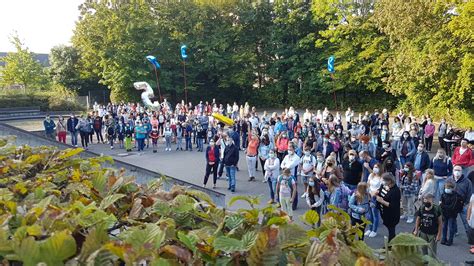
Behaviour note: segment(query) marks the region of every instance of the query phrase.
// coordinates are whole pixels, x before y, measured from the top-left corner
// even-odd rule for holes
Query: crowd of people
[[[236,192],[236,174],[242,150],[247,165],[249,182],[260,180],[268,185],[269,203],[278,205],[291,219],[300,197],[310,209],[320,214],[335,211],[332,205],[349,213],[353,224],[361,226],[364,231],[363,237],[376,237],[380,223],[387,227],[389,240],[395,237],[396,227],[401,220],[415,224],[414,233],[431,243],[424,253],[436,254],[437,242],[448,246],[453,244],[458,230],[456,221],[459,216],[470,240],[474,246],[474,198],[472,189],[474,158],[473,152],[474,132],[470,127],[464,133],[454,128],[443,119],[436,126],[428,114],[419,118],[400,112],[392,119],[387,110],[361,113],[356,116],[354,111],[349,108],[343,113],[333,113],[325,109],[314,113],[307,110],[301,115],[291,107],[280,113],[257,113],[256,108],[248,105],[217,104],[215,100],[195,105],[180,102],[173,108],[166,100],[155,111],[138,104],[126,103],[102,105],[95,104],[91,113],[77,117],[72,115],[65,121],[61,116],[57,122],[48,117],[44,121],[46,136],[66,143],[66,134],[70,135],[72,145],[77,147],[79,134],[82,147],[86,149],[92,142],[107,143],[113,150],[116,146],[129,152],[135,149],[140,153],[150,148],[154,153],[164,141],[164,151],[203,151],[206,163],[203,185],[207,186],[211,173],[213,189],[219,178],[227,179],[230,192]],[[214,118],[213,112],[229,117],[235,125],[229,126]],[[365,216],[371,222],[367,229],[363,221]],[[298,195],[298,186],[303,186],[303,195]],[[436,135],[439,149],[432,143]],[[258,167],[262,174],[257,176]],[[474,253],[474,247],[469,251]]]

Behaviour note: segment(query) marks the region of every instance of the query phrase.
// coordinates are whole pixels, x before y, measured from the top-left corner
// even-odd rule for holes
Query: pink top
[[[430,137],[434,135],[435,130],[435,126],[433,124],[429,125],[431,124],[427,124],[425,127],[424,132],[425,130],[425,135],[428,137]]]

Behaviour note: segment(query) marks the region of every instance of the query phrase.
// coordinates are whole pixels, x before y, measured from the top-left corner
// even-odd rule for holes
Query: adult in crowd
[[[235,192],[236,188],[236,171],[239,159],[239,147],[236,145],[231,137],[227,137],[225,145],[224,155],[223,158],[223,162],[226,170],[226,174],[228,178],[228,188],[231,192]]]
[[[399,157],[400,165],[404,166],[406,162],[412,161],[411,160],[412,156],[415,154],[416,150],[415,146],[410,136],[408,131],[405,131],[400,139],[400,141],[398,144],[397,150],[397,154]]]
[[[437,242],[441,241],[442,231],[442,215],[441,210],[438,206],[433,203],[434,197],[433,195],[428,193],[423,196],[423,204],[421,208],[417,211],[416,218],[416,222],[415,229],[413,233],[428,242],[428,247],[423,245],[422,249],[423,255],[428,255],[428,254],[432,257],[436,257],[437,251]]]
[[[446,147],[446,143],[445,145],[444,139],[447,134],[447,125],[445,119],[443,119],[445,118],[441,119],[441,122],[438,128],[438,140],[440,145],[442,149],[445,149]]]
[[[367,183],[361,182],[357,184],[357,188],[350,198],[349,202],[349,206],[351,218],[351,223],[353,226],[357,226],[361,227],[362,232],[364,232],[366,225],[363,221],[362,218],[366,216],[370,209],[370,196],[369,196]],[[363,240],[365,234],[362,234],[360,239]]]
[[[256,169],[257,160],[259,143],[260,142],[256,132],[252,132],[248,137],[248,145],[245,152],[249,178],[248,181],[255,181]]]
[[[469,127],[465,132],[464,135],[464,139],[467,139],[469,143],[470,144],[474,144],[474,132],[472,128],[473,127]]]
[[[430,167],[434,172],[434,176],[436,184],[435,187],[435,201],[439,201],[443,192],[445,183],[448,177],[452,175],[452,168],[453,168],[451,160],[446,154],[445,150],[443,148],[439,148],[436,154],[431,161]]]
[[[317,151],[323,154],[324,158],[327,158],[334,150],[333,146],[329,141],[329,135],[325,135],[321,144],[318,144]]]
[[[349,189],[354,190],[356,189],[358,185],[361,181],[362,171],[362,165],[357,159],[357,154],[355,150],[350,150],[348,154],[344,159],[342,163],[343,175],[343,179],[344,185],[346,185]]]
[[[89,136],[91,131],[93,130],[92,125],[88,119],[83,116],[85,115],[81,115],[78,123],[76,127],[77,130],[79,130],[79,132],[81,140],[81,144],[83,148],[87,150],[88,149],[89,141]]]
[[[77,127],[79,122],[79,120],[74,114],[70,114],[72,115],[68,118],[66,125],[67,123],[67,130],[70,134],[71,138],[71,144],[72,146],[77,147],[77,139],[78,131]]]
[[[322,188],[321,187],[319,180],[315,177],[310,177],[308,180],[308,187],[306,195],[306,202],[308,206],[310,209],[316,211],[318,214],[320,218],[321,216],[322,206],[325,199],[324,192]],[[321,222],[321,217],[318,221],[317,226],[320,226]]]
[[[388,233],[388,241],[392,240],[395,236],[396,232],[396,227],[400,220],[400,203],[401,195],[400,190],[396,184],[394,176],[390,173],[384,173],[382,176],[382,185],[379,189],[376,195],[376,200],[377,200],[383,223],[387,227]]]
[[[64,118],[60,115],[58,119],[58,123],[56,125],[56,131],[58,139],[59,142],[66,143],[67,127],[67,123],[65,123]]]
[[[365,233],[365,236],[371,237],[375,237],[377,234],[379,223],[380,217],[380,213],[377,205],[376,196],[380,187],[382,184],[382,167],[380,163],[376,163],[373,168],[373,170],[368,179],[368,192],[371,198],[370,203],[370,211],[369,220],[371,223],[368,229]]]
[[[45,134],[46,137],[50,139],[56,139],[55,133],[56,125],[54,121],[50,118],[50,115],[46,115],[46,116],[43,122]]]
[[[419,173],[424,173],[426,169],[430,168],[430,159],[428,154],[425,150],[425,145],[421,143],[417,146],[417,151],[414,155],[413,163],[415,170]]]
[[[272,204],[278,201],[275,197],[277,196],[276,192],[276,188],[277,180],[280,174],[279,169],[280,171],[280,162],[276,155],[274,150],[269,150],[268,157],[263,168],[264,168],[265,173],[263,178],[267,180],[269,187],[270,195],[270,199],[269,204]]]
[[[426,150],[429,152],[431,152],[433,139],[435,131],[435,127],[432,123],[432,121],[430,117],[428,120],[427,118],[427,123],[424,128],[424,142],[426,146]]]
[[[389,172],[393,174],[395,176],[397,165],[396,163],[397,161],[396,151],[392,149],[392,145],[391,145],[390,141],[386,140],[382,142],[382,148],[379,153],[377,157],[378,162],[382,163],[381,164],[381,170],[384,172]]]
[[[219,146],[215,146],[215,142],[212,138],[209,143],[209,145],[206,149],[206,155],[205,153],[206,163],[206,169],[203,183],[205,188],[206,187],[211,170],[213,174],[213,189],[215,189],[216,188],[218,168],[219,162],[219,157],[220,153],[219,150]]]
[[[460,146],[456,147],[454,150],[452,160],[453,165],[456,165],[462,167],[463,173],[463,175],[467,176],[468,174],[468,170],[470,166],[474,165],[474,157],[473,152],[468,146],[468,142],[470,142],[466,139],[462,139],[461,142]]]
[[[266,177],[266,173],[265,164],[269,157],[269,154],[270,150],[273,150],[273,146],[269,136],[268,135],[268,131],[269,130],[265,129],[263,130],[267,130],[261,134],[263,135],[260,138],[260,143],[258,149],[258,156],[261,166],[263,170],[263,177],[264,175],[263,181],[264,183],[268,181]]]
[[[464,227],[465,231],[467,232],[469,228],[467,220],[467,210],[472,192],[472,183],[467,177],[463,175],[462,170],[462,166],[456,165],[453,169],[453,177],[448,179],[451,182],[455,183],[455,192],[461,196],[463,203],[463,207],[459,215]],[[455,232],[458,233],[457,227],[457,223],[455,223]]]
[[[94,131],[96,135],[97,141],[97,143],[105,143],[104,140],[102,132],[103,122],[103,121],[102,117],[99,116],[97,111],[95,118],[94,116],[93,126],[94,130]]]
[[[360,162],[361,163],[363,167],[362,170],[363,170],[362,177],[362,181],[366,182],[368,178],[368,177],[372,171],[373,166],[378,162],[368,151],[367,151],[364,150],[359,152]]]
[[[459,212],[461,212],[463,207],[463,200],[459,194],[454,191],[455,185],[452,181],[449,181],[444,183],[444,190],[441,195],[440,205],[442,213],[443,223],[442,236],[441,245],[451,246],[453,243],[456,227],[456,218]]]
[[[302,196],[303,199],[307,196],[308,184],[309,178],[313,177],[315,168],[317,162],[315,156],[311,154],[311,147],[305,145],[304,149],[304,153],[301,158],[299,164],[300,174],[304,187],[304,191],[305,191]]]
[[[420,182],[419,177],[416,172],[411,162],[406,162],[403,168],[400,172],[400,185],[402,198],[403,214],[400,218],[403,219],[407,219],[407,223],[414,223],[415,205],[415,201],[419,190]]]
[[[276,141],[277,155],[278,159],[281,161],[283,161],[284,157],[287,155],[288,151],[288,146],[290,141],[289,139],[286,131],[281,131],[281,132],[278,136]]]

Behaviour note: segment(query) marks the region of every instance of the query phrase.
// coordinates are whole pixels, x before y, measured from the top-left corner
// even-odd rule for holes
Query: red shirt
[[[209,150],[208,154],[209,162],[215,162],[215,158],[216,160],[215,155],[214,149],[212,146]]]
[[[470,166],[472,161],[473,161],[472,151],[468,146],[467,149],[461,156],[460,151],[461,147],[456,147],[453,154],[452,161],[453,165],[459,165],[464,167],[468,167]]]

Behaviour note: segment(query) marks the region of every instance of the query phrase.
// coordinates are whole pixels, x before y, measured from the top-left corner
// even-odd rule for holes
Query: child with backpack
[[[281,206],[281,210],[288,214],[291,221],[293,214],[292,204],[296,196],[296,183],[294,178],[291,174],[291,169],[285,168],[282,175],[279,176],[276,188],[276,192],[279,196],[279,201]]]
[[[332,205],[336,207],[341,209],[346,212],[348,211],[349,203],[349,197],[351,194],[351,190],[343,184],[342,185],[339,178],[335,174],[331,174],[329,179],[322,179],[326,182],[327,188],[325,193],[328,203],[328,205]]]
[[[351,219],[351,223],[353,226],[357,225],[362,227],[361,229],[364,233],[366,225],[362,220],[362,217],[366,216],[370,209],[370,205],[369,203],[371,198],[368,192],[368,187],[367,183],[363,182],[359,182],[355,191],[351,197],[350,195],[349,203],[350,215]],[[360,240],[364,240],[364,234],[362,234]]]
[[[133,136],[134,128],[132,124],[133,123],[131,119],[128,124],[125,127],[125,141],[124,145],[127,152],[130,152],[132,149],[132,140]]]
[[[414,235],[416,235],[428,242],[429,250],[427,246],[422,246],[422,251],[424,255],[428,254],[432,257],[436,257],[437,249],[437,242],[441,239],[442,229],[442,219],[441,210],[438,206],[433,203],[434,197],[432,194],[425,194],[423,197],[423,206],[417,211],[416,216],[416,224],[414,232]]]
[[[418,194],[419,190],[420,183],[419,178],[416,174],[412,162],[407,162],[404,167],[400,172],[400,186],[402,193],[402,198],[403,214],[399,219],[407,219],[407,223],[413,223],[414,219],[415,209],[415,203],[416,195]]]
[[[454,190],[455,184],[450,181],[446,182],[444,187],[444,191],[441,195],[440,205],[442,213],[443,224],[442,233],[442,238],[441,245],[451,246],[452,245],[455,233],[455,228],[456,220],[458,213],[462,211],[463,203],[462,199]]]
[[[155,125],[149,135],[152,141],[153,153],[155,153],[157,152],[158,140],[160,136],[157,125],[156,127]]]

